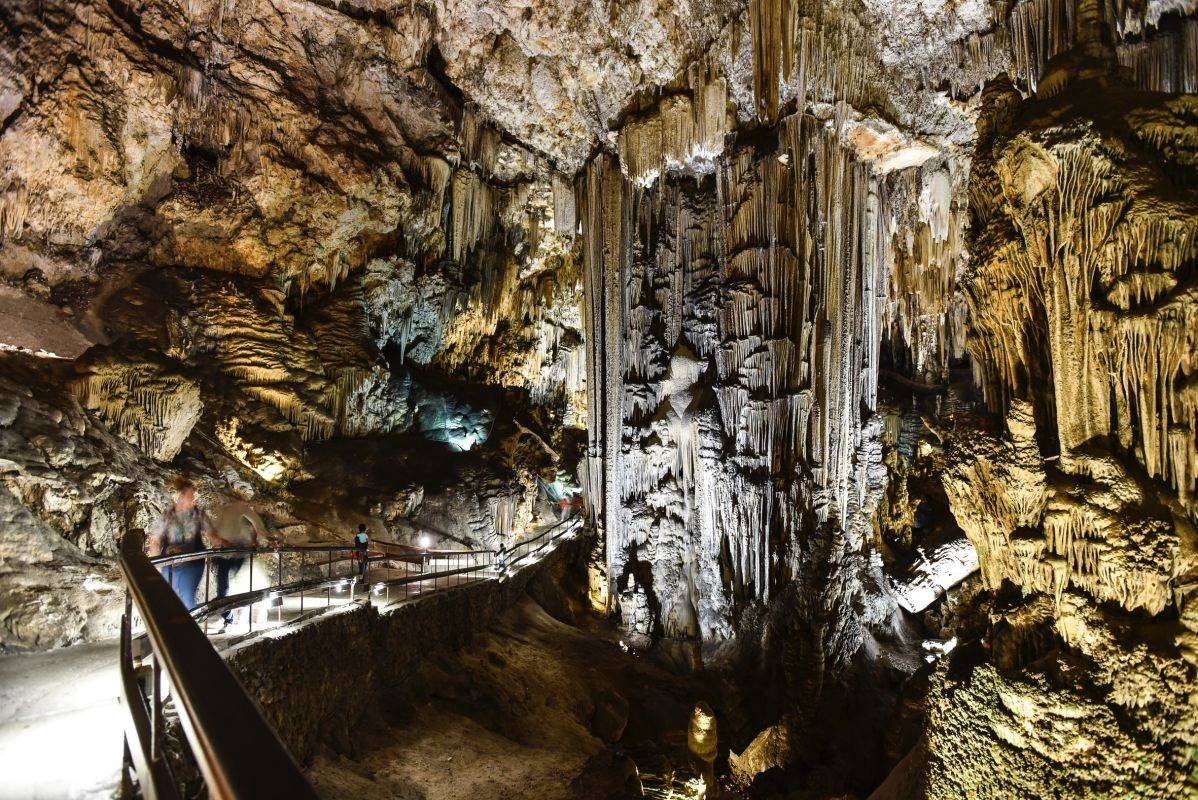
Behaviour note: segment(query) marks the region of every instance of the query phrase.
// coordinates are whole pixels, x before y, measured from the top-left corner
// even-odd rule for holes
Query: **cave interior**
[[[0,797],[112,797],[122,732],[95,728],[63,774],[27,753],[45,747],[24,720],[35,696],[109,669],[127,593],[117,562],[123,537],[152,530],[186,480],[209,513],[249,508],[274,541],[306,546],[347,542],[361,524],[378,543],[461,552],[499,552],[577,510],[580,535],[489,606],[485,622],[428,601],[401,612],[322,616],[221,652],[323,798],[408,797],[920,799],[1198,797],[1198,2],[1191,0],[5,0],[0,5],[0,677]],[[306,710],[328,663],[369,687],[361,704]],[[425,651],[406,655],[380,631],[403,624]],[[300,726],[283,707],[320,719]]]

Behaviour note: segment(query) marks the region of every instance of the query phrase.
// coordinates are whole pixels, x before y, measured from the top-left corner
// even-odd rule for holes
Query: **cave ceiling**
[[[328,541],[362,521],[399,540],[423,529],[456,546],[494,548],[546,514],[546,500],[579,489],[598,538],[588,572],[592,605],[619,626],[621,644],[690,670],[706,664],[751,688],[717,709],[731,772],[744,788],[781,770],[829,796],[864,795],[918,773],[922,797],[1179,796],[1195,789],[1198,680],[1198,317],[1198,4],[1190,0],[428,0],[413,4],[378,0],[6,0],[0,9],[0,519],[0,649],[49,649],[113,633],[120,587],[111,563],[123,531],[144,527],[169,501],[168,482],[187,475],[211,505],[253,500],[272,528],[297,541]]]

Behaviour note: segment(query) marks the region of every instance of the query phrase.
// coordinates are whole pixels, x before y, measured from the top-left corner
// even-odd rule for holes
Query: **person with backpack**
[[[362,522],[358,527],[358,531],[353,540],[356,551],[356,556],[358,560],[359,575],[359,579],[364,579],[368,562],[368,554],[369,538],[366,525]]]

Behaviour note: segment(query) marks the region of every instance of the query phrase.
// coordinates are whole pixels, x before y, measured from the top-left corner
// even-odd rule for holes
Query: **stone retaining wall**
[[[400,710],[425,693],[420,676],[420,663],[428,654],[456,650],[466,645],[527,590],[528,585],[538,574],[569,565],[584,565],[594,539],[583,537],[564,543],[541,561],[527,566],[502,583],[490,580],[442,590],[381,611],[369,603],[323,615],[283,635],[267,635],[247,643],[227,655],[228,663],[286,745],[302,764],[310,758],[319,742],[345,753],[351,749],[350,732],[373,704]]]

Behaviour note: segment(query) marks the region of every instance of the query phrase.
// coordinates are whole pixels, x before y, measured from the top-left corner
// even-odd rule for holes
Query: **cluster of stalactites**
[[[377,397],[391,391],[389,375],[372,364],[361,344],[367,337],[365,318],[358,313],[334,314],[312,321],[313,333],[298,329],[294,317],[267,304],[270,291],[261,290],[258,297],[230,282],[207,279],[195,297],[199,336],[212,344],[209,356],[219,370],[231,378],[241,391],[273,409],[291,424],[304,441],[324,440],[336,435],[356,436],[389,431],[403,424],[403,409],[392,411]],[[358,298],[344,299],[347,307],[357,308]]]
[[[1145,35],[1138,40],[1122,42],[1117,47],[1117,56],[1120,63],[1130,71],[1132,80],[1137,87],[1150,91],[1174,93],[1198,93],[1198,19],[1185,19],[1178,30],[1160,30]]]
[[[707,61],[694,64],[687,74],[688,90],[684,93],[670,95],[659,100],[653,108],[624,124],[619,132],[619,154],[622,168],[639,185],[648,186],[669,169],[694,167],[701,171],[723,152],[724,136],[731,130],[726,81]]]
[[[1174,520],[1145,513],[1144,487],[1116,459],[1098,452],[1083,452],[1060,460],[1064,471],[1049,477],[1035,440],[1035,424],[1029,403],[1013,400],[1007,416],[1008,434],[1000,440],[983,433],[954,443],[960,450],[945,473],[944,486],[955,518],[978,551],[984,584],[993,590],[1009,580],[1029,594],[1041,593],[1053,598],[1058,608],[1067,589],[1081,590],[1097,600],[1158,615],[1174,601],[1170,585],[1185,562],[1177,557],[1179,542]]]
[[[449,240],[450,244],[449,257],[461,263],[488,236],[495,226],[495,203],[492,189],[483,177],[471,169],[457,169],[453,176]]]
[[[920,379],[936,382],[946,376],[950,362],[965,355],[966,309],[956,290],[958,276],[965,264],[965,231],[969,209],[955,200],[964,181],[963,168],[950,158],[907,169],[879,187],[879,203],[885,209],[880,224],[893,220],[893,239],[883,259],[890,264],[889,287],[884,313],[884,339],[897,367]]]
[[[1141,18],[1129,3],[1110,0],[1079,9],[1079,0],[1022,0],[1010,4],[1005,16],[988,30],[972,32],[951,46],[947,63],[929,64],[924,71],[923,86],[934,89],[946,80],[955,97],[968,97],[978,92],[987,81],[1006,71],[1025,94],[1037,93],[1050,59],[1069,51],[1080,40],[1078,24],[1100,18],[1111,36],[1115,54],[1134,85],[1147,91],[1194,92],[1198,86],[1198,22],[1190,16],[1198,9],[1198,3],[1184,2],[1171,7],[1170,12],[1187,16],[1171,20]]]
[[[751,0],[747,11],[752,50],[752,86],[756,117],[763,122],[771,124],[777,121],[784,102],[794,97],[797,110],[804,110],[810,102],[844,101],[861,108],[876,98],[871,94],[876,63],[858,30],[848,24],[850,18],[826,13],[822,4],[811,0]]]
[[[1019,393],[1033,372],[1024,324],[1029,306],[1042,310],[1055,392],[1057,425],[1062,452],[1068,454],[1096,437],[1112,437],[1138,458],[1150,476],[1168,482],[1192,511],[1198,473],[1198,365],[1192,361],[1198,342],[1198,309],[1175,291],[1198,258],[1198,224],[1193,219],[1132,210],[1131,195],[1138,191],[1092,145],[1077,140],[1051,148],[1052,180],[1037,202],[1008,210],[1019,236],[977,269],[969,290],[973,324],[979,335],[970,340],[990,404],[999,407]],[[1026,148],[1013,148],[999,159],[997,172],[1012,181],[1028,173]],[[1009,267],[1015,281],[999,276],[997,270]]]
[[[714,198],[703,200],[671,178],[640,189],[609,155],[596,158],[588,167],[579,186],[585,246],[584,286],[590,425],[589,491],[606,526],[610,576],[619,576],[630,541],[663,548],[667,530],[687,530],[693,551],[730,558],[736,591],[767,598],[778,579],[778,541],[790,541],[805,512],[793,487],[806,474],[815,485],[806,502],[818,518],[843,520],[860,504],[851,489],[858,480],[855,459],[866,413],[876,405],[878,354],[887,319],[887,293],[894,266],[895,212],[881,176],[843,144],[839,120],[820,121],[809,115],[794,115],[781,121],[776,153],[742,148],[717,160]],[[956,246],[956,220],[938,193],[920,218],[926,240],[946,250]],[[701,563],[696,576],[700,612],[719,604],[706,594],[720,585]],[[685,388],[692,382],[711,387],[709,404],[694,405],[703,392]],[[950,282],[956,267],[956,253],[943,256]]]
[[[463,112],[460,135],[461,143],[461,159],[449,182],[450,228],[446,233],[449,244],[448,257],[462,263],[495,229],[498,200],[495,190],[489,183],[496,161],[500,138],[497,130],[479,115],[473,105],[467,105]]]
[[[160,371],[154,365],[101,363],[92,366],[88,372],[71,382],[70,387],[83,407],[103,418],[118,436],[134,444],[151,457],[168,462],[177,455],[198,419],[203,407],[198,387],[189,380]]]
[[[1198,83],[1198,33],[1193,19],[1183,19],[1175,29],[1138,18],[1129,4],[1115,0],[1022,0],[1012,6],[1008,16],[1006,33],[1010,46],[1013,76],[1028,92],[1035,93],[1050,59],[1068,51],[1088,34],[1081,29],[1100,20],[1111,36],[1119,62],[1129,69],[1135,86],[1149,91],[1192,92]],[[1181,3],[1176,8],[1183,13],[1194,13],[1194,4]]]

